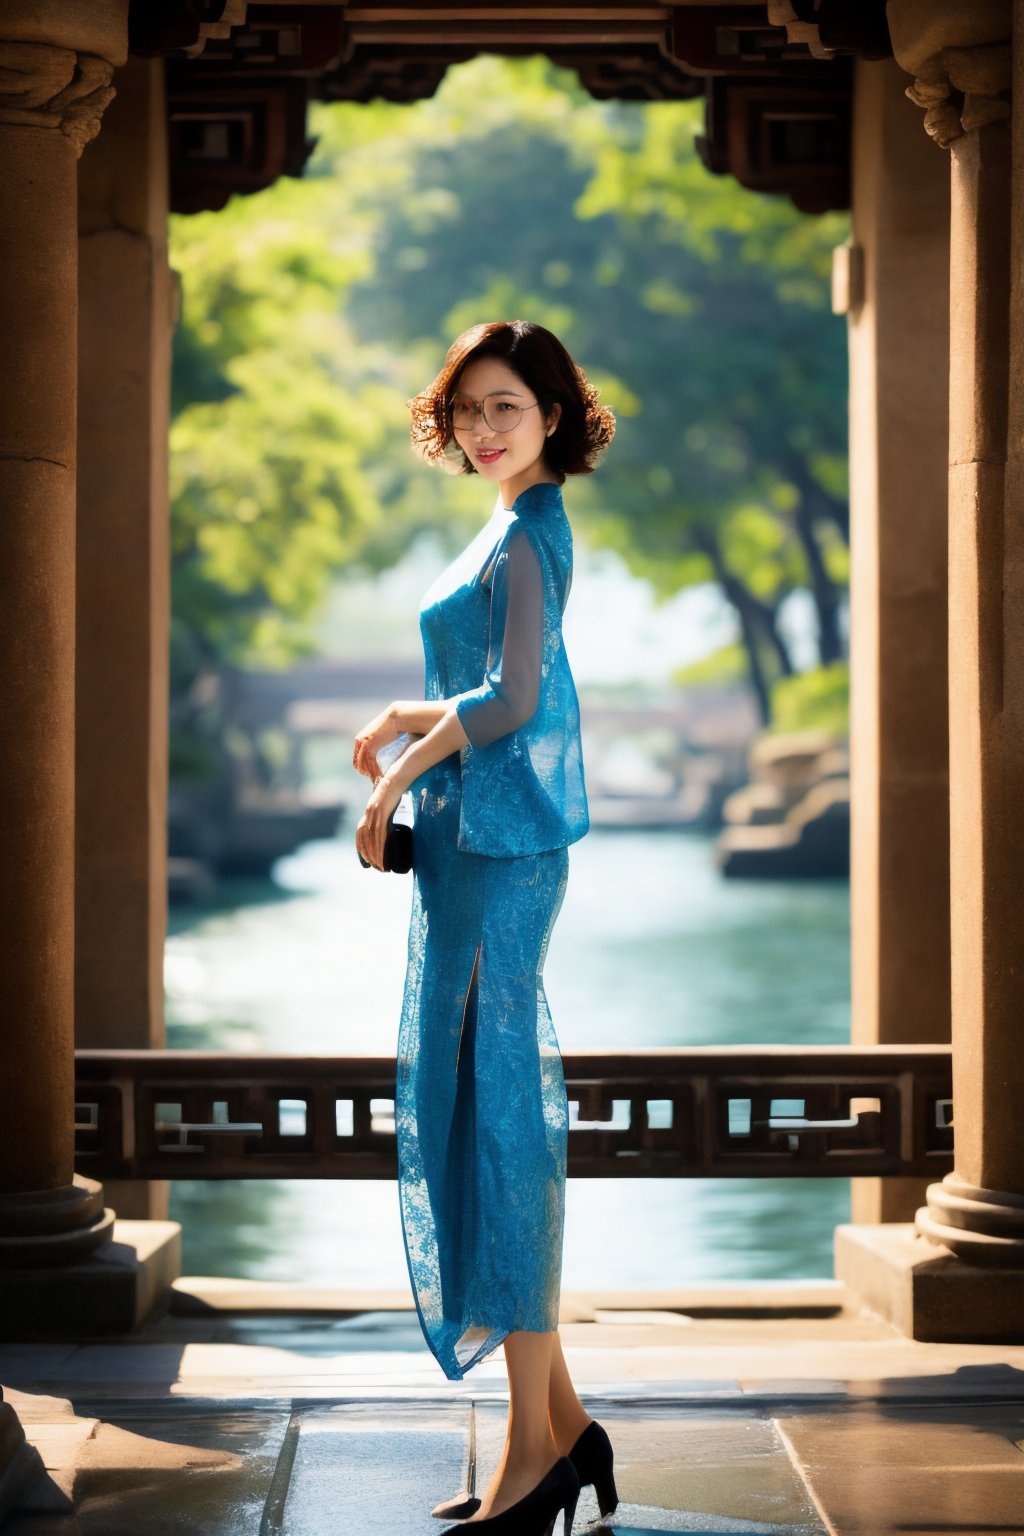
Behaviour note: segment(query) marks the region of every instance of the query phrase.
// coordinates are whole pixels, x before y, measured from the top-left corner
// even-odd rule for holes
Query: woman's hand
[[[376,752],[400,735],[402,727],[399,721],[397,703],[392,703],[358,732],[354,741],[353,764],[357,771],[366,775],[375,782],[379,779],[381,771],[376,761]]]
[[[385,774],[378,778],[356,830],[355,838],[357,851],[368,863],[379,870],[383,870],[383,851],[388,819],[400,800],[402,792],[401,786],[391,775]]]

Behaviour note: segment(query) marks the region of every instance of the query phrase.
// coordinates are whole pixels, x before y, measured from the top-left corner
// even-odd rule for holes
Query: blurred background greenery
[[[409,106],[336,104],[315,109],[316,149],[305,177],[230,203],[224,211],[172,219],[172,260],[183,281],[183,316],[175,340],[172,441],[173,692],[180,697],[211,667],[278,667],[318,651],[325,604],[342,571],[384,572],[428,533],[453,553],[487,513],[475,478],[429,473],[409,449],[405,400],[431,380],[453,335],[478,319],[526,317],[553,327],[587,369],[619,416],[618,436],[598,476],[572,483],[572,520],[586,545],[613,549],[663,598],[712,583],[733,614],[734,639],[677,677],[687,687],[746,679],[763,724],[846,726],[845,622],[848,555],[845,328],[829,311],[830,251],[847,236],[845,215],[808,216],[705,172],[695,152],[702,105],[598,103],[547,61],[482,58],[449,71],[435,98]],[[794,593],[806,594],[805,646],[798,657],[779,613]],[[187,773],[203,752],[182,728],[174,742],[174,768]]]

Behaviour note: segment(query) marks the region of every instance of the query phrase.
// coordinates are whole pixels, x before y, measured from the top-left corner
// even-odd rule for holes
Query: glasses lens
[[[513,430],[521,421],[524,408],[512,400],[489,396],[482,403],[483,419],[490,430],[497,432],[507,432]],[[450,409],[453,426],[460,430],[470,430],[474,427],[479,407],[470,397],[456,395],[452,400]]]
[[[503,432],[511,431],[520,423],[524,409],[513,401],[500,398],[488,397],[484,402],[484,419],[492,431]]]

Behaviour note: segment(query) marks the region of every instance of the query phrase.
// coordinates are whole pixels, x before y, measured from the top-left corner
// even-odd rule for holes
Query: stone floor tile
[[[229,1343],[199,1343],[186,1345],[180,1354],[178,1378],[182,1383],[198,1377],[244,1378],[295,1382],[323,1377],[341,1380],[356,1374],[364,1377],[379,1374],[409,1380],[424,1379],[443,1382],[445,1378],[434,1359],[425,1348],[410,1356],[363,1350],[348,1351],[337,1349],[329,1354],[309,1354],[294,1350],[282,1340],[281,1346]]]
[[[570,1346],[564,1343],[564,1350],[574,1381],[588,1390],[600,1390],[611,1384],[612,1390],[627,1389],[634,1382],[671,1382],[675,1390],[690,1390],[701,1395],[724,1395],[741,1396],[741,1389],[735,1377],[722,1373],[722,1351],[666,1350]]]
[[[346,1406],[301,1412],[287,1495],[280,1515],[265,1524],[265,1536],[382,1536],[438,1536],[443,1527],[429,1513],[435,1504],[464,1485],[469,1415],[468,1405],[436,1406],[427,1413],[397,1405],[383,1413],[374,1407],[357,1408]]]
[[[158,1406],[135,1405],[118,1415],[104,1409],[103,1421],[82,1451],[74,1483],[76,1536],[225,1536],[252,1536],[258,1532],[288,1423],[288,1412],[244,1409],[166,1412]]]
[[[637,1322],[637,1312],[620,1314],[617,1323],[611,1320],[614,1315],[601,1309],[601,1323],[596,1322],[596,1314],[586,1321],[559,1324],[563,1341],[572,1345],[595,1339],[617,1348],[626,1329],[637,1336],[637,1341],[655,1347],[688,1347],[691,1342],[716,1348],[756,1338],[760,1348],[784,1349],[796,1340],[814,1344],[824,1340],[834,1343],[839,1335],[844,1342],[870,1342],[882,1345],[903,1339],[890,1325],[867,1315],[837,1317],[780,1317],[755,1319],[732,1316],[677,1317],[673,1322]],[[680,1320],[686,1327],[685,1346],[679,1331]]]
[[[203,1315],[222,1310],[235,1314],[246,1309],[256,1313],[279,1312],[292,1315],[304,1312],[348,1312],[353,1314],[379,1309],[413,1312],[414,1304],[410,1288],[384,1290],[376,1288],[328,1287],[297,1285],[284,1281],[272,1281],[231,1277],[183,1276],[172,1282],[172,1308],[184,1315]],[[824,1304],[830,1299],[826,1292],[813,1298]]]
[[[204,1343],[186,1344],[181,1356],[179,1379],[183,1382],[198,1376],[216,1376],[225,1378],[272,1379],[289,1380],[322,1376],[342,1377],[353,1363],[352,1358],[337,1354],[326,1357],[309,1358],[287,1347],[277,1347],[232,1343]],[[358,1358],[359,1368],[365,1369],[366,1355]],[[387,1363],[393,1370],[393,1359]]]
[[[5,1536],[173,1536],[246,1536],[259,1530],[289,1412],[245,1409],[166,1412],[144,1402],[113,1413],[106,1404],[102,1421],[90,1420],[94,1432],[75,1448],[65,1441],[51,1443],[50,1469],[54,1457],[73,1450],[77,1453],[50,1475],[74,1500],[74,1513],[68,1517],[33,1511],[16,1516],[4,1528]],[[33,1426],[28,1433],[34,1441],[42,1426]]]
[[[817,1465],[849,1464],[852,1446],[859,1461],[875,1464],[895,1463],[907,1467],[1004,1466],[1024,1474],[1024,1455],[1015,1442],[1024,1436],[1024,1403],[1008,1404],[969,1403],[961,1406],[926,1403],[912,1407],[891,1402],[871,1404],[854,1403],[818,1416],[779,1416],[779,1421],[803,1460]]]
[[[4,1398],[14,1409],[23,1426],[33,1423],[50,1424],[64,1420],[73,1421],[76,1417],[73,1405],[68,1398],[13,1388],[4,1382]]]
[[[0,1383],[22,1379],[34,1380],[54,1379],[59,1375],[61,1366],[65,1364],[74,1353],[75,1346],[71,1344],[35,1343],[10,1343],[0,1344]]]
[[[780,1417],[779,1426],[836,1536],[887,1536],[891,1532],[932,1528],[948,1532],[1024,1532],[1024,1455],[1014,1442],[1024,1431],[1024,1407],[1007,1404],[922,1405],[914,1407],[889,1402],[882,1404],[857,1404],[829,1413]]]
[[[820,1527],[807,1495],[772,1424],[765,1418],[732,1410],[725,1414],[695,1413],[675,1416],[607,1415],[603,1421],[615,1445],[619,1497],[629,1506],[650,1506],[713,1517],[720,1526],[737,1521],[818,1531]]]
[[[141,1340],[74,1346],[65,1357],[51,1356],[43,1345],[41,1358],[25,1360],[21,1372],[12,1370],[9,1374],[12,1381],[29,1380],[44,1382],[78,1383],[96,1380],[158,1382],[176,1381],[184,1347],[177,1344],[148,1343]]]
[[[722,1371],[722,1351],[708,1347],[679,1346],[679,1333],[673,1332],[672,1347],[629,1346],[625,1341],[619,1343],[619,1330],[608,1330],[617,1342],[597,1344],[596,1325],[588,1325],[592,1331],[581,1340],[563,1339],[564,1353],[575,1361],[574,1380],[578,1370],[581,1380],[593,1379],[626,1382],[634,1379],[713,1382],[734,1392],[740,1391],[735,1379]]]
[[[943,1360],[937,1359],[932,1362],[932,1370],[908,1372],[900,1369],[902,1360],[894,1373],[873,1379],[869,1376],[847,1382],[846,1389],[850,1397],[865,1396],[875,1397],[973,1401],[986,1397],[1024,1400],[1024,1370],[1002,1360],[961,1362],[943,1367]]]
[[[1000,1468],[906,1468],[891,1462],[882,1465],[808,1466],[806,1470],[810,1484],[835,1536],[887,1536],[934,1527],[947,1533],[998,1533],[1002,1536],[1020,1536],[1024,1531],[1024,1471],[1016,1473]]]
[[[360,1316],[221,1314],[156,1319],[135,1334],[103,1342],[0,1345],[0,1377],[32,1440],[36,1427],[53,1463],[72,1461],[70,1484],[83,1504],[73,1523],[42,1510],[11,1529],[11,1536],[230,1536],[320,1536],[318,1532],[440,1536],[428,1508],[464,1482],[465,1429],[445,1429],[448,1418],[466,1426],[475,1407],[480,1477],[484,1484],[500,1452],[507,1405],[507,1378],[500,1350],[460,1382],[448,1382],[424,1345],[415,1314],[381,1310]],[[1024,1346],[926,1345],[904,1339],[876,1320],[857,1318],[644,1317],[639,1295],[630,1317],[567,1324],[561,1329],[570,1368],[590,1412],[613,1433],[622,1504],[601,1536],[638,1536],[655,1531],[822,1536],[804,1477],[841,1536],[886,1536],[895,1531],[1024,1531]],[[401,1518],[377,1490],[384,1477],[404,1487]],[[247,1418],[253,1437],[250,1454],[224,1426]],[[578,1514],[577,1536],[597,1512],[592,1490],[586,1490]],[[293,1528],[290,1513],[303,1509],[332,1523]],[[101,1420],[90,1439],[75,1427],[76,1417]]]
[[[633,1414],[610,1405],[597,1415],[612,1439],[620,1507],[601,1527],[602,1536],[612,1528],[630,1536],[641,1530],[797,1533],[801,1536],[824,1536],[824,1530],[785,1448],[770,1421],[755,1412],[737,1408],[714,1414],[696,1410],[686,1413],[646,1408]],[[476,1492],[483,1491],[501,1455],[507,1416],[499,1405],[476,1405]],[[582,1493],[576,1519],[583,1527],[600,1519],[594,1488],[587,1486]]]

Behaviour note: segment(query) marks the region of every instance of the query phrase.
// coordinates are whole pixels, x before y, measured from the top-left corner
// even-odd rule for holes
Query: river
[[[844,882],[726,882],[714,868],[711,838],[691,833],[593,831],[570,851],[569,885],[550,945],[544,979],[561,1048],[779,1043],[843,1044],[849,1040],[849,891]],[[411,881],[361,869],[346,831],[337,841],[312,843],[275,867],[273,882],[231,884],[213,905],[173,911],[166,951],[168,1036],[171,1047],[326,1053],[394,1053],[402,987]],[[565,1288],[697,1285],[709,1282],[832,1276],[832,1228],[850,1217],[848,1180],[568,1180],[563,1275]],[[407,1281],[395,1186],[388,1181],[177,1181],[170,1213],[184,1224],[184,1272],[344,1287],[403,1288]]]

